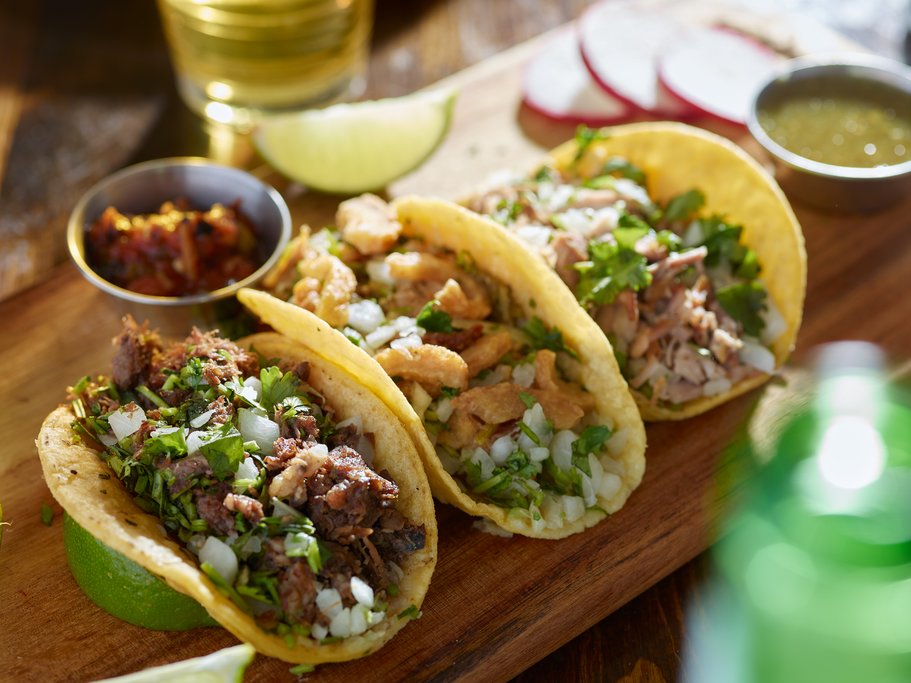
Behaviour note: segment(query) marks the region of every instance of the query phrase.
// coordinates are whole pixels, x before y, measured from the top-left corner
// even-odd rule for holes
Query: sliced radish
[[[684,34],[662,53],[658,69],[660,82],[673,94],[705,113],[725,121],[740,124],[745,124],[755,92],[777,66],[781,59],[777,53],[753,39],[726,28],[707,27],[693,29]]]
[[[575,31],[568,30],[562,32],[553,40],[530,62],[524,75],[523,86],[523,99],[527,106],[550,119],[599,126],[617,123],[628,118],[631,112],[628,106],[607,94],[594,83],[580,56],[578,41]]]
[[[585,12],[579,20],[579,38],[582,57],[593,78],[605,91],[639,110],[655,115],[673,118],[686,118],[694,113],[693,109],[660,88],[657,73],[658,58],[665,45],[683,30],[683,25],[672,18],[655,10],[637,7],[632,2],[601,2]]]

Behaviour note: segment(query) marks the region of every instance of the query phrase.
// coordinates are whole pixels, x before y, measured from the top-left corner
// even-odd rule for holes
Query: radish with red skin
[[[718,27],[691,28],[664,51],[660,59],[658,70],[660,82],[676,97],[706,114],[723,121],[742,125],[746,122],[752,99],[757,89],[781,61],[781,57],[769,48],[753,39],[730,29]]]
[[[629,119],[631,112],[627,105],[603,92],[593,81],[580,56],[576,31],[567,30],[561,32],[534,57],[526,69],[523,80],[523,100],[527,106],[551,120],[586,124],[590,126],[601,126],[614,124]]]
[[[587,10],[579,20],[579,35],[582,58],[595,81],[607,92],[638,110],[652,115],[680,119],[691,117],[696,110],[664,91],[657,78],[657,60],[664,46],[683,30],[683,25],[674,19],[658,12],[636,7],[634,2],[602,2]]]

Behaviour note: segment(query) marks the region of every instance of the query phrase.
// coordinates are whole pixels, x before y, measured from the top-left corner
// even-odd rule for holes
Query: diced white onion
[[[562,503],[560,499],[551,495],[547,495],[541,503],[540,510],[545,522],[547,528],[556,528],[562,525]]]
[[[536,372],[534,363],[522,363],[515,366],[512,371],[512,377],[514,382],[519,386],[525,388],[531,387],[535,379]]]
[[[133,434],[139,430],[146,418],[146,416],[142,408],[134,403],[131,403],[126,406],[122,407],[110,414],[109,419],[109,423],[114,434],[118,441]]]
[[[366,271],[368,276],[371,280],[384,285],[392,285],[396,282],[390,275],[390,270],[388,265],[383,259],[378,260],[371,260],[366,263]]]
[[[542,462],[549,457],[550,453],[549,449],[546,447],[533,447],[528,454],[530,458],[533,462]]]
[[[684,247],[690,248],[701,244],[704,240],[704,234],[701,222],[699,221],[692,221],[684,232],[682,238],[682,243]]]
[[[316,640],[322,640],[328,636],[328,629],[324,626],[318,623],[313,623],[310,630],[311,636],[313,638]]]
[[[551,428],[540,404],[536,403],[530,408],[525,411],[522,420],[539,438],[543,445],[548,445],[552,437]]]
[[[255,399],[257,402],[261,400],[262,396],[262,385],[261,380],[257,377],[250,376],[252,377],[247,377],[244,381],[244,386],[251,388],[254,393],[255,391]]]
[[[106,446],[110,446],[116,444],[118,440],[114,435],[110,434],[104,434],[99,437],[101,443]]]
[[[413,333],[406,336],[395,339],[390,343],[390,348],[391,348],[401,353],[408,358],[412,357],[410,351],[423,345],[422,338],[416,334]]]
[[[594,453],[589,453],[588,458],[589,468],[591,472],[591,478],[593,487],[597,491],[603,478],[604,470],[598,457]]]
[[[247,408],[239,408],[238,413],[238,427],[245,441],[254,440],[264,454],[269,455],[273,454],[273,444],[279,437],[279,425],[269,418],[255,413]]]
[[[251,402],[255,403],[260,400],[261,392],[261,385],[259,386],[259,390],[257,390],[257,386],[248,381],[244,381],[243,385],[237,395]],[[248,378],[249,380],[253,378]]]
[[[187,549],[191,551],[194,555],[198,556],[202,547],[205,543],[207,537],[203,534],[192,534],[187,542]]]
[[[586,507],[594,506],[597,500],[596,495],[596,491],[592,479],[583,473],[581,476],[581,486],[583,497]]]
[[[202,427],[206,425],[209,421],[212,416],[215,412],[215,408],[202,413],[196,417],[190,420],[189,424],[191,428],[197,429]]]
[[[613,185],[615,190],[626,198],[632,199],[643,207],[647,208],[651,207],[653,203],[646,190],[641,186],[632,180],[627,178],[615,178]]]
[[[598,497],[604,499],[610,499],[618,492],[622,484],[622,480],[615,474],[605,472],[597,491]]]
[[[385,314],[379,304],[372,300],[366,299],[348,304],[347,308],[348,312],[348,319],[347,324],[362,334],[367,334],[377,329],[385,321]]]
[[[317,606],[323,614],[331,619],[343,611],[342,599],[339,591],[333,588],[324,588],[318,592],[315,601]]]
[[[232,548],[214,536],[209,536],[199,551],[199,559],[201,563],[209,563],[215,570],[229,585],[233,585],[238,572],[238,563],[237,558]]]
[[[482,481],[485,481],[491,477],[495,466],[493,461],[484,450],[480,448],[476,448],[471,455],[471,461],[480,466],[481,477]]]
[[[334,637],[344,638],[348,637],[352,634],[351,623],[351,610],[348,608],[344,608],[330,619],[329,632]]]
[[[567,521],[572,522],[581,518],[585,512],[585,502],[582,497],[562,495],[563,515]]]
[[[206,442],[203,436],[206,433],[202,431],[192,431],[185,438],[189,455],[193,455],[199,452],[201,445]]]
[[[773,343],[786,331],[788,326],[781,313],[769,295],[766,299],[766,309],[760,313],[765,323],[760,339],[763,344],[767,346]]]
[[[472,380],[472,386],[492,386],[507,381],[511,378],[512,369],[507,365],[499,365],[492,371],[481,379]]]
[[[369,348],[374,349],[379,348],[397,336],[398,332],[392,325],[387,324],[379,327],[365,336],[365,342]]]
[[[249,536],[240,549],[240,551],[243,555],[247,556],[260,552],[262,548],[262,539],[257,536]]]
[[[259,468],[254,458],[246,457],[239,465],[235,476],[236,480],[253,480],[257,478],[259,474]]]
[[[537,249],[544,249],[549,243],[551,235],[551,230],[546,227],[537,225],[519,226],[514,233],[527,244]]]
[[[727,378],[721,377],[709,381],[704,384],[702,390],[704,396],[713,396],[724,393],[730,390],[731,386],[731,383]]]
[[[437,404],[436,411],[437,416],[441,422],[447,423],[452,414],[453,410],[452,400],[448,397],[444,397],[440,398]]]
[[[629,430],[626,428],[622,428],[613,432],[610,438],[606,443],[607,449],[612,455],[617,455],[622,453],[625,449],[629,434]]]
[[[160,427],[155,429],[150,432],[150,437],[157,437],[177,432],[177,431],[182,428],[173,426],[168,426],[164,427]]]
[[[754,339],[746,337],[743,340],[743,345],[738,354],[739,358],[743,363],[751,366],[765,373],[770,373],[774,372],[775,366],[775,358],[772,352],[767,348],[763,346]]]
[[[570,430],[560,430],[554,437],[550,445],[550,449],[554,463],[557,467],[563,470],[568,470],[572,465],[572,444],[577,440],[578,436]]]
[[[353,576],[350,583],[352,595],[358,603],[369,608],[373,606],[374,602],[374,592],[371,586],[357,576]]]
[[[309,447],[309,452],[315,456],[324,457],[328,455],[329,451],[327,445],[318,443],[313,445]]]
[[[515,441],[507,435],[497,439],[491,444],[490,451],[490,456],[497,465],[503,465],[508,457],[515,451],[516,447]]]
[[[350,608],[350,635],[359,635],[367,631],[369,610],[366,606],[359,604]]]
[[[589,209],[570,208],[553,217],[555,224],[559,224],[564,230],[584,235],[588,235],[591,229],[594,216],[594,212]]]
[[[368,627],[371,627],[379,623],[384,619],[385,615],[383,612],[377,612],[369,611],[367,615],[367,619]]]

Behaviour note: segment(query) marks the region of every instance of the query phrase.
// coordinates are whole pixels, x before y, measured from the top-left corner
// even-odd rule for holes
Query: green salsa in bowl
[[[776,162],[778,180],[789,195],[819,208],[841,211],[857,211],[881,208],[911,193],[911,68],[890,60],[862,55],[842,55],[837,60],[803,59],[792,60],[763,86],[756,96],[748,123],[750,131]]]

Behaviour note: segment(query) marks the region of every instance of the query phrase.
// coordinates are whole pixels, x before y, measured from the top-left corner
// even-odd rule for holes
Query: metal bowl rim
[[[291,231],[291,216],[286,202],[277,190],[242,169],[215,163],[204,157],[187,156],[157,159],[138,163],[119,170],[98,181],[84,193],[71,212],[67,228],[67,242],[70,255],[83,276],[100,289],[118,298],[136,303],[164,307],[189,306],[210,303],[235,295],[239,289],[253,285],[273,267],[290,239]],[[281,227],[276,246],[270,255],[256,271],[244,279],[212,291],[180,297],[147,295],[132,291],[109,282],[96,273],[86,261],[81,237],[85,229],[85,213],[88,203],[100,192],[127,178],[160,169],[175,167],[192,167],[215,168],[228,171],[241,179],[258,185],[279,211]]]
[[[857,53],[828,56],[821,55],[800,57],[790,60],[777,70],[757,89],[749,112],[747,126],[751,134],[766,150],[780,161],[793,169],[817,176],[836,180],[857,181],[898,178],[911,173],[911,160],[896,164],[874,167],[854,167],[829,164],[809,159],[787,149],[772,139],[758,121],[758,105],[764,95],[782,81],[786,81],[798,74],[818,70],[831,69],[837,72],[844,67],[860,67],[902,79],[907,83],[907,92],[911,93],[911,68],[888,58]],[[894,85],[883,83],[898,90]]]

